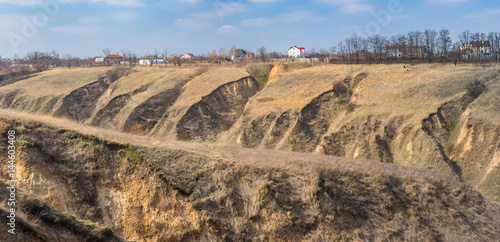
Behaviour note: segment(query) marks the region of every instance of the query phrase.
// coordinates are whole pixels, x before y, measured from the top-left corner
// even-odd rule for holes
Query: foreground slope
[[[94,128],[63,120],[3,111],[3,117],[11,117],[0,122],[2,132],[0,149],[4,150],[6,142],[5,130],[16,129],[18,133],[18,163],[19,188],[43,202],[39,205],[58,214],[73,214],[78,219],[89,220],[109,227],[113,233],[125,240],[153,241],[248,240],[307,241],[330,240],[366,240],[370,241],[391,240],[491,241],[500,236],[500,205],[485,198],[473,187],[444,175],[397,165],[301,153],[241,148],[219,145],[173,142]],[[65,236],[82,236],[60,221],[61,226],[44,231],[46,238],[60,238],[64,232]],[[24,210],[29,214],[30,208],[24,200]],[[30,231],[18,235],[28,238]],[[112,232],[104,232],[108,236],[112,236]],[[42,122],[31,122],[36,119]]]

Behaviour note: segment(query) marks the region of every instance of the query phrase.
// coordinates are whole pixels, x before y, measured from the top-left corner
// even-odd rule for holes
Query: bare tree
[[[266,48],[263,46],[259,48],[258,51],[259,54],[262,62],[266,62]]]
[[[108,48],[104,49],[103,48],[103,52],[105,56],[105,57],[110,55],[111,53],[110,49]]]
[[[427,29],[424,32],[424,41],[427,52],[427,56],[430,64],[431,61],[432,63],[432,60],[436,46],[436,41],[438,34],[435,30]]]
[[[28,52],[25,57],[26,60],[28,64],[32,65],[33,68],[37,71],[43,71],[48,69],[49,67],[49,59],[48,54],[42,52],[36,51],[32,51],[34,52]]]
[[[52,66],[55,67],[60,65],[60,55],[57,51],[53,50],[50,53],[52,60]]]
[[[370,41],[373,52],[376,60],[380,60],[381,54],[383,53],[385,45],[387,41],[387,38],[378,34],[375,35],[370,37],[369,36],[369,41]]]
[[[326,49],[322,48],[319,51],[319,60],[322,62],[326,61],[324,60],[328,58],[329,54],[329,53]]]
[[[169,53],[168,49],[166,49],[162,52],[164,63],[165,61],[165,65],[167,68],[168,64],[168,57]]]
[[[73,60],[73,58],[71,54],[65,54],[63,58],[64,61],[66,66],[69,68],[71,68]]]
[[[443,29],[439,32],[439,40],[441,51],[441,52],[444,56],[446,61],[446,57],[448,53],[448,51],[452,43],[452,41],[450,37],[450,33],[449,30]]]

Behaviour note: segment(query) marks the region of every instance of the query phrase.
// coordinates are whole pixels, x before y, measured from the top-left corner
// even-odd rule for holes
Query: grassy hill
[[[456,66],[447,64],[392,65],[318,65],[296,62],[276,64],[258,64],[247,66],[195,66],[178,68],[152,67],[132,68],[56,69],[40,73],[18,82],[0,87],[0,103],[2,108],[26,112],[64,117],[85,124],[117,131],[159,138],[169,143],[177,140],[213,143],[241,147],[303,152],[369,160],[414,167],[437,172],[474,185],[488,198],[500,201],[499,177],[500,129],[500,71],[497,65],[481,65],[465,64]],[[466,87],[475,80],[485,86],[484,92],[474,94]]]

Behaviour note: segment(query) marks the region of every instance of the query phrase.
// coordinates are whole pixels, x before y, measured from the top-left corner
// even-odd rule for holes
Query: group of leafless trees
[[[357,63],[364,62],[373,62],[377,63],[398,61],[403,62],[431,62],[438,61],[443,62],[448,61],[452,61],[456,62],[463,59],[465,52],[462,51],[460,47],[474,41],[489,41],[491,48],[491,55],[486,59],[491,60],[497,60],[497,54],[500,49],[500,32],[480,33],[472,33],[468,30],[463,32],[458,35],[458,41],[453,42],[449,30],[443,29],[439,31],[428,29],[422,32],[420,31],[411,31],[406,34],[395,35],[390,37],[383,36],[378,34],[373,36],[364,37],[354,34],[342,41],[335,47],[329,48],[332,55],[341,60],[348,62],[353,62]],[[391,49],[398,49],[398,54],[391,54]],[[469,56],[469,60],[474,60],[474,56]]]

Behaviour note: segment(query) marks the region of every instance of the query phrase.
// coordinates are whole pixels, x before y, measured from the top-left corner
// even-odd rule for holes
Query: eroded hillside
[[[269,241],[367,240],[450,241],[464,240],[475,241],[491,241],[500,236],[500,205],[485,198],[472,186],[444,175],[398,165],[300,153],[240,148],[219,145],[172,142],[173,149],[145,137],[129,135],[98,128],[91,129],[66,121],[44,118],[43,122],[59,126],[66,125],[74,130],[57,128],[42,123],[28,121],[30,116],[17,115],[18,122],[7,120],[0,121],[1,132],[0,149],[5,150],[6,130],[15,129],[18,134],[18,155],[16,171],[19,177],[18,187],[32,198],[23,198],[21,210],[25,215],[18,238],[33,241],[83,240],[96,241],[124,240],[129,241],[237,241],[246,240]],[[146,147],[139,145],[144,138],[150,144]],[[128,144],[108,140],[132,141]]]
[[[51,70],[0,88],[0,102],[2,107],[21,111],[69,118],[83,123],[129,133],[176,140],[220,143],[245,147],[314,153],[344,157],[368,159],[420,168],[445,174],[470,183],[491,199],[500,201],[500,189],[494,185],[500,183],[500,108],[500,79],[498,66],[424,64],[403,68],[399,65],[343,65],[315,66],[293,64],[259,65],[250,67],[212,67],[207,70],[198,67],[170,68],[99,69]],[[467,91],[467,85],[476,80],[485,85],[484,92],[474,94]]]

